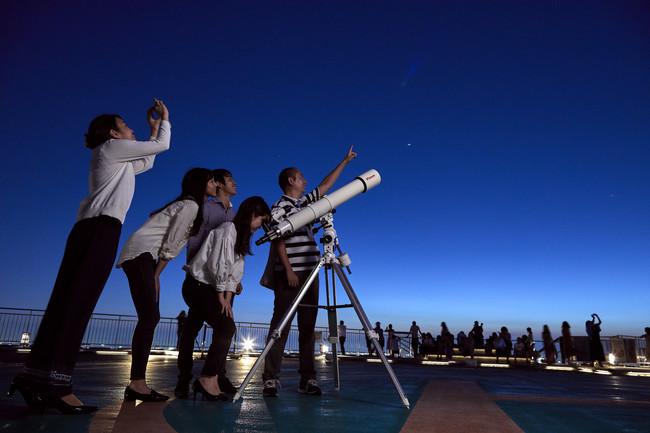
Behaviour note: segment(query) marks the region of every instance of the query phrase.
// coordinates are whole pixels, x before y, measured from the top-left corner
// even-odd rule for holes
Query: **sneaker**
[[[315,379],[307,379],[309,380],[302,379],[300,382],[298,391],[302,394],[314,395],[318,396],[322,395],[322,390],[319,388]]]
[[[218,384],[220,389],[222,393],[231,394],[235,394],[238,390],[231,382],[226,376],[219,376],[218,379]]]
[[[268,397],[277,397],[278,393],[279,380],[275,379],[271,379],[273,380],[268,380],[264,381],[263,396]]]

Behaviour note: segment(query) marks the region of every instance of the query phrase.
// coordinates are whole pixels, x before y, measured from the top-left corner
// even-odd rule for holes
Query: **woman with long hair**
[[[210,401],[224,401],[229,398],[222,393],[218,383],[218,372],[223,371],[232,338],[236,329],[234,319],[231,300],[243,276],[245,256],[252,255],[250,244],[252,234],[270,217],[270,209],[261,197],[254,196],[243,201],[233,221],[223,223],[209,233],[197,253],[183,269],[188,272],[182,288],[183,297],[188,306],[213,328],[213,335],[201,375],[192,385],[195,399],[197,391]],[[182,332],[181,345],[185,344],[184,339],[193,338],[189,333]],[[181,371],[186,370],[184,366],[178,365]]]
[[[146,113],[151,132],[149,141],[136,141],[133,132],[117,114],[104,114],[93,119],[89,126],[84,145],[92,150],[89,181],[89,195],[81,202],[76,222],[68,238],[64,254],[48,305],[22,373],[13,379],[9,391],[11,397],[17,389],[30,407],[42,412],[50,406],[65,414],[84,414],[96,411],[97,406],[83,405],[72,393],[72,374],[87,325],[112,269],[116,256],[122,226],[133,196],[136,175],[148,170],[153,166],[155,155],[168,149],[170,141],[169,113],[162,101],[154,99],[154,104]]]
[[[564,321],[561,327],[562,337],[559,338],[562,362],[563,363],[570,363],[572,358],[576,356],[577,353],[574,344],[570,329],[571,328],[568,322]]]
[[[542,336],[546,361],[547,364],[554,364],[557,359],[557,352],[554,341],[551,335],[550,329],[547,324],[543,326]]]
[[[116,268],[122,267],[128,279],[131,294],[138,316],[138,321],[132,337],[132,360],[130,376],[130,384],[126,387],[124,397],[126,401],[140,400],[147,402],[167,401],[168,397],[158,393],[146,384],[145,376],[147,364],[155,329],[160,318],[159,305],[160,283],[159,277],[169,261],[180,253],[191,235],[197,233],[200,228],[203,216],[202,208],[206,198],[216,196],[217,186],[209,169],[201,168],[192,168],[183,177],[181,194],[174,200],[151,214],[149,218],[126,242],[119,257]]]

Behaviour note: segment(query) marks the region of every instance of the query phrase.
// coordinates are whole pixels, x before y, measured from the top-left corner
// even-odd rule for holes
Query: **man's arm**
[[[283,238],[279,238],[272,241],[272,247],[276,249],[276,252],[281,263],[285,270],[287,278],[288,283],[290,287],[297,287],[299,280],[292,268],[287,255],[285,242]]]
[[[343,169],[351,160],[357,157],[356,153],[352,151],[353,146],[351,146],[347,154],[343,160],[335,167],[335,169],[322,180],[318,187],[321,196],[325,195],[337,180]]]

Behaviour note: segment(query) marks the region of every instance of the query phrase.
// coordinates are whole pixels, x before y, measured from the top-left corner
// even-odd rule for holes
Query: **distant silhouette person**
[[[409,332],[411,335],[411,341],[414,357],[416,358],[418,357],[419,335],[421,334],[419,326],[417,326],[416,321],[413,321],[411,326]]]
[[[393,332],[391,339],[386,343],[390,345],[391,345],[391,357],[400,356],[399,354],[400,348],[399,349],[400,343],[400,338],[396,335]]]
[[[548,325],[544,325],[542,335],[542,340],[543,338],[545,356],[547,364],[552,364],[556,362],[557,357],[557,353],[554,342],[551,335]]]
[[[176,344],[177,349],[178,349],[181,336],[182,332],[183,326],[187,318],[187,316],[185,310],[182,310],[176,318],[177,322],[177,346]]]
[[[470,356],[473,360],[474,354],[474,350],[475,342],[474,335],[472,331],[470,331],[466,339],[465,337],[463,348],[463,355],[468,356]]]
[[[533,352],[535,351],[535,343],[533,333],[531,328],[529,326],[527,329],[527,335],[528,345],[532,353]]]
[[[385,346],[385,341],[384,337],[383,330],[381,327],[381,323],[380,322],[376,322],[376,326],[375,326],[374,330],[378,335],[378,341],[379,345],[382,349],[382,352]]]
[[[395,352],[394,347],[395,345],[393,339],[394,341],[395,335],[395,330],[393,329],[392,324],[389,324],[385,331],[387,334],[386,339],[387,337],[386,347],[389,351],[390,356],[394,356]]]
[[[424,333],[423,336],[422,344],[420,347],[420,354],[422,355],[435,354],[437,350],[437,347],[434,339],[431,333]]]
[[[484,348],[485,344],[483,332],[483,324],[482,322],[479,326],[479,321],[475,321],[471,332],[473,333],[474,337],[475,345],[474,343],[475,348],[480,349]]]
[[[646,327],[645,330],[645,334],[640,337],[645,338],[645,362],[650,362],[650,327]]]
[[[503,326],[501,329],[500,336],[503,339],[506,346],[505,354],[506,354],[509,359],[510,353],[511,355],[513,345],[511,335],[509,332],[507,327]]]
[[[527,358],[526,351],[526,346],[523,340],[523,338],[527,338],[524,336],[522,337],[518,337],[513,347],[513,352],[515,360],[515,362],[517,358],[522,358],[526,359]]]
[[[586,320],[586,330],[589,338],[590,346],[590,360],[594,366],[602,364],[605,360],[604,350],[600,338],[600,334],[601,330],[600,326],[602,322],[599,316],[595,313],[591,315],[592,320]],[[599,323],[595,323],[597,318]]]
[[[486,355],[491,356],[493,355],[493,351],[495,348],[495,341],[498,337],[496,333],[492,333],[485,341],[484,345],[485,353]]]
[[[464,347],[467,337],[465,333],[461,330],[456,336],[458,348],[462,354],[464,350]]]
[[[527,360],[534,359],[535,355],[534,354],[534,350],[530,343],[527,335],[523,335],[521,338],[525,348],[525,356]]]
[[[562,324],[562,336],[559,338],[562,363],[570,362],[571,358],[576,356],[577,352],[575,348],[573,340],[570,329],[570,324],[565,320]]]
[[[345,346],[344,346],[346,339],[346,331],[347,329],[345,325],[343,320],[341,320],[339,325],[338,326],[338,333],[340,346],[342,355],[345,355]]]
[[[445,322],[441,322],[442,351],[444,356],[446,357],[447,361],[451,361],[453,357],[453,350],[454,336],[449,330]]]

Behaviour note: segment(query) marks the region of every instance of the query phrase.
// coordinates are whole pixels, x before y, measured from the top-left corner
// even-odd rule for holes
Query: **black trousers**
[[[119,220],[105,215],[78,221],[74,226],[68,238],[64,254],[49,302],[24,369],[23,375],[33,381],[44,385],[45,391],[52,395],[63,396],[72,393],[72,375],[85,331],[93,311],[109,276],[115,260],[122,226]]]
[[[302,379],[311,379],[317,377],[314,365],[314,332],[317,315],[317,308],[311,307],[297,307],[299,337],[299,372]],[[289,287],[285,272],[275,272],[274,308],[267,340],[272,334],[291,305],[311,271],[300,271],[296,273],[299,279],[298,287]],[[265,366],[263,376],[263,380],[279,379],[283,354],[293,318],[292,316],[288,324],[282,331],[280,339],[272,346],[265,359]],[[319,281],[317,276],[303,298],[300,304],[311,305],[318,305],[319,293]]]
[[[200,282],[188,274],[183,284],[182,290],[183,298],[189,307],[190,311],[194,311],[195,323],[200,319],[201,327],[205,320],[213,329],[213,336],[201,375],[206,376],[216,376],[225,370],[225,365],[232,338],[236,330],[234,320],[221,312],[222,308],[218,298],[217,291],[210,285]],[[186,356],[181,358],[180,353],[187,353],[186,347],[193,346],[196,326],[192,328],[187,328],[187,320],[181,336],[180,349],[178,362],[180,373],[179,378],[191,379],[192,359],[190,350],[189,363]]]
[[[160,319],[159,304],[156,300],[156,291],[154,274],[156,262],[149,252],[142,254],[135,258],[124,262],[122,267],[128,279],[131,294],[138,317],[138,321],[132,337],[132,360],[130,376],[130,380],[144,380],[155,329]]]
[[[192,375],[194,342],[203,327],[204,321],[203,315],[196,310],[189,308],[187,317],[184,323],[178,346],[179,353],[177,363],[179,369],[179,373],[178,377],[179,381],[188,382],[192,379]],[[227,372],[225,362],[222,370],[218,372],[219,377],[225,377]],[[231,300],[231,306],[234,305],[234,295]],[[182,336],[183,332],[185,335],[184,339]]]

